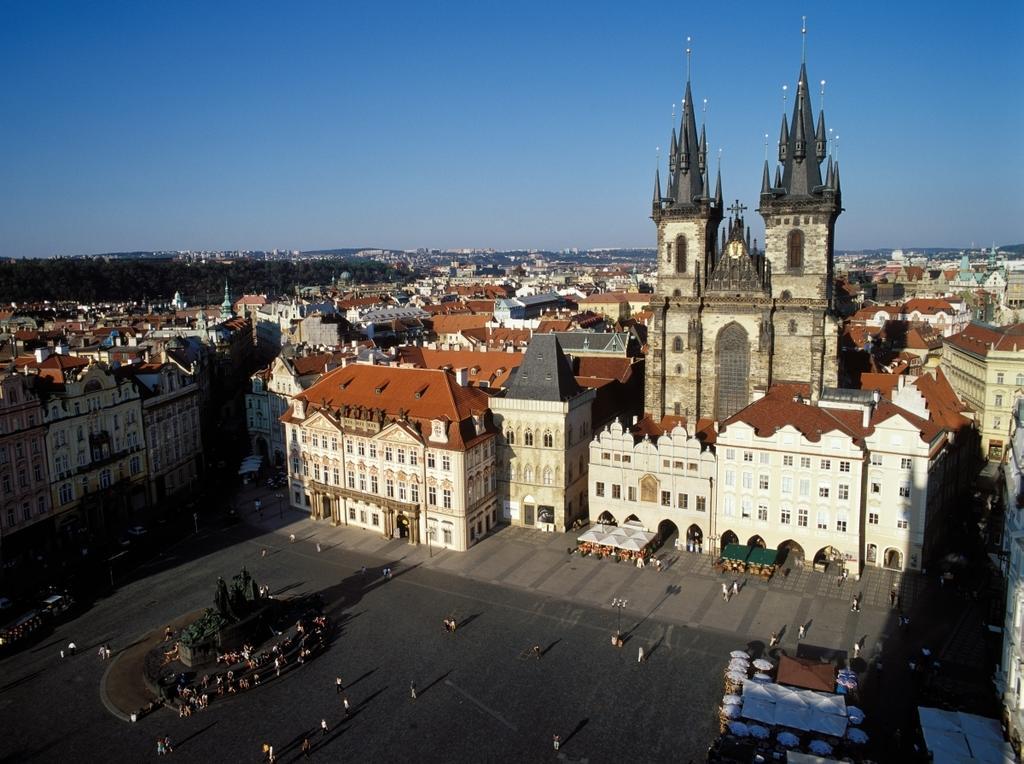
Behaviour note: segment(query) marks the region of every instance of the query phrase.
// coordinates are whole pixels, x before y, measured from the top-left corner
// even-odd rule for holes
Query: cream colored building
[[[90,363],[85,359],[54,354],[35,365],[39,376],[44,420],[47,427],[46,441],[54,511],[59,515],[58,525],[77,519],[95,532],[139,520],[132,515],[147,504],[147,467],[142,404],[138,388],[128,380],[118,378],[101,363]]]
[[[575,379],[569,360],[562,351],[557,338],[551,334],[540,334],[532,339],[521,364],[510,378],[505,396],[490,401],[496,427],[501,434],[498,463],[503,466],[498,476],[502,506],[502,517],[514,525],[557,531],[568,530],[576,521],[587,517],[587,469],[591,436],[591,405],[596,395],[595,390],[582,388]]]
[[[375,531],[389,537],[407,537],[412,544],[427,543],[461,552],[477,542],[498,520],[495,428],[491,422],[487,394],[477,388],[460,386],[454,375],[446,371],[354,364],[329,372],[305,391],[296,395],[282,418],[288,446],[289,500],[293,506],[308,510],[313,518]]]
[[[913,385],[905,385],[893,393],[891,402],[869,391],[827,389],[819,402],[813,403],[790,391],[775,389],[725,422],[717,435],[719,492],[713,537],[720,549],[731,542],[786,550],[820,568],[833,562],[858,575],[864,565],[897,570],[920,570],[942,527],[946,481],[955,478],[947,469],[950,434],[931,420],[927,401]]]
[[[658,533],[662,543],[669,542],[693,552],[703,552],[706,538],[711,534],[716,473],[716,460],[713,451],[674,417],[668,417],[659,424],[645,418],[628,429],[616,420],[591,440],[589,469],[590,515],[595,522],[617,524],[630,520],[639,521],[646,530]]]
[[[1024,323],[1001,327],[973,321],[965,330],[945,339],[941,367],[958,395],[975,411],[981,439],[982,454],[991,461],[1002,461],[1007,447],[1013,402],[1017,396],[1024,394]]]

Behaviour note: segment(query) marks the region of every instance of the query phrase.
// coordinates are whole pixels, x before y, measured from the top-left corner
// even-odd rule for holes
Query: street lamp
[[[616,637],[618,637],[621,633],[621,618],[622,610],[627,606],[628,600],[620,598],[613,598],[610,605],[618,610]]]

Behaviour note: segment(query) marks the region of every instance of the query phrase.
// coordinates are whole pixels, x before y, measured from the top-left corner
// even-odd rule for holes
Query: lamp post
[[[621,635],[621,618],[622,610],[628,605],[628,600],[620,598],[614,598],[611,602],[611,606],[617,609],[618,614],[617,619],[617,625],[616,636]]]

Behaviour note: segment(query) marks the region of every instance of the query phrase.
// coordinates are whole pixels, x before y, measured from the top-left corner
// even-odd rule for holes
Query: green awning
[[[778,549],[767,549],[755,546],[750,552],[747,563],[753,565],[759,565],[763,566],[776,564],[778,553]]]
[[[750,549],[747,545],[733,544],[728,544],[722,551],[721,557],[726,560],[732,560],[741,562],[745,561],[750,553]]]

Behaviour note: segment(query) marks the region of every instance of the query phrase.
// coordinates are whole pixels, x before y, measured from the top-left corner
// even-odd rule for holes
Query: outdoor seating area
[[[715,567],[721,572],[746,573],[761,577],[767,580],[773,576],[776,570],[779,554],[777,549],[767,549],[757,546],[750,546],[738,544],[729,544],[723,548]]]
[[[776,682],[778,667],[773,660],[763,657],[752,659],[746,650],[734,650],[724,672],[724,693],[719,710],[720,735],[709,751],[709,761],[762,761],[785,760],[789,752],[799,752],[851,762],[867,761],[869,736],[858,726],[864,721],[864,712],[854,706],[848,706],[845,695],[785,686]]]
[[[584,556],[593,556],[643,564],[653,555],[653,544],[658,534],[644,530],[638,523],[627,522],[619,526],[599,524],[587,530],[577,538],[577,552]]]

